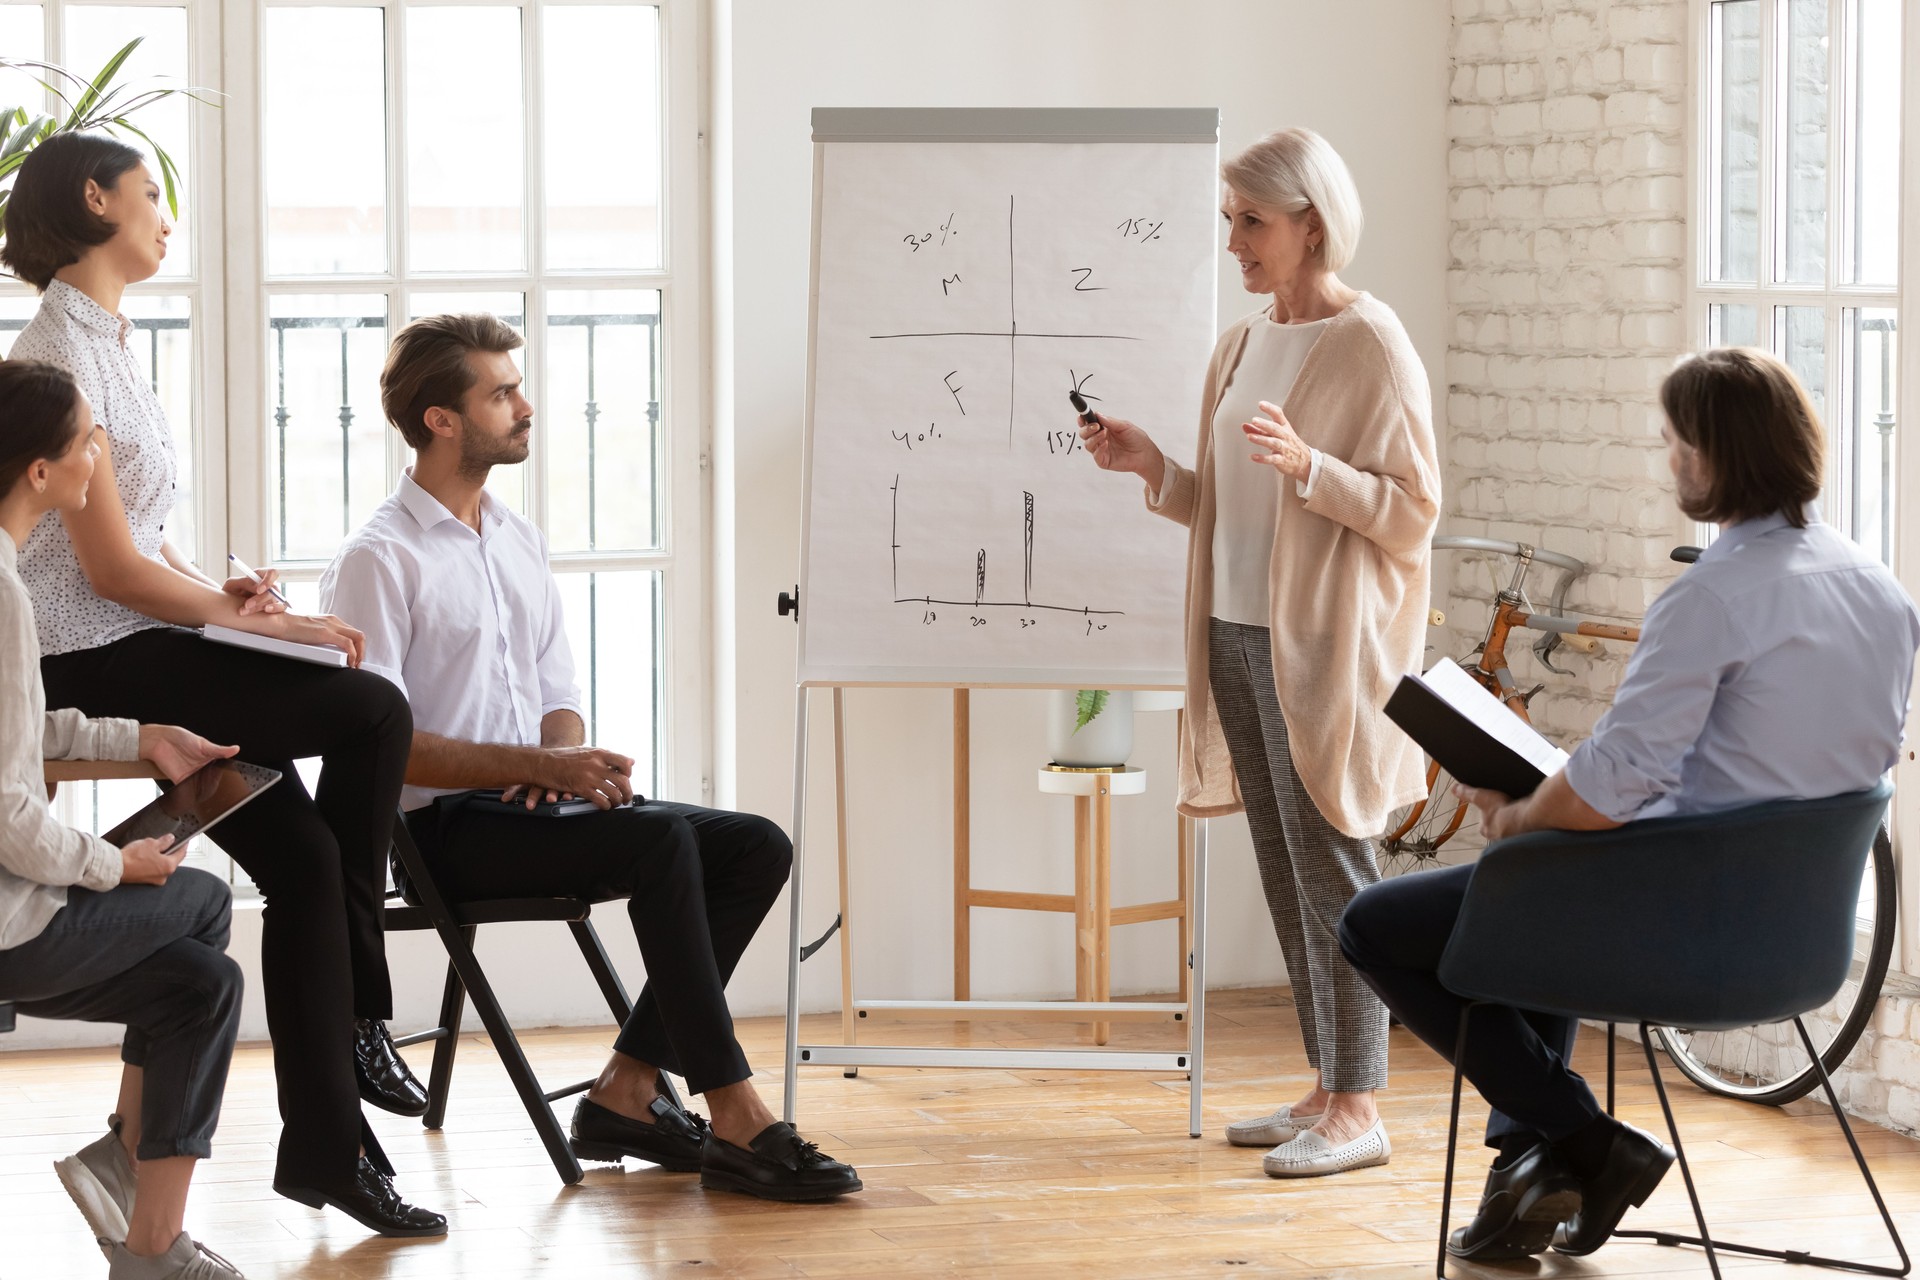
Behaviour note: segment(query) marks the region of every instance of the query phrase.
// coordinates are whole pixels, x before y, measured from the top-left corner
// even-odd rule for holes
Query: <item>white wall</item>
[[[1397,308],[1435,380],[1435,406],[1444,404],[1448,11],[1444,0],[971,0],[959,5],[917,0],[715,0],[710,161],[715,169],[715,455],[716,618],[733,632],[715,635],[718,802],[790,819],[796,627],[773,610],[797,572],[812,154],[809,115],[813,106],[1220,106],[1223,156],[1282,124],[1322,131],[1353,167],[1369,220],[1359,257],[1345,277]],[[951,981],[949,693],[858,689],[847,694],[850,796],[860,930],[859,989],[872,998],[947,998]],[[1043,761],[1042,694],[975,694],[974,882],[985,887],[1071,892],[1071,805],[1035,794],[1033,771]],[[480,951],[511,1015],[523,1026],[601,1023],[607,1017],[564,929],[550,924],[486,930]],[[1211,985],[1273,983],[1285,974],[1255,875],[1242,820],[1214,823]],[[1115,902],[1158,900],[1173,895],[1172,719],[1143,714],[1135,762],[1151,771],[1149,795],[1116,801]],[[975,996],[1071,995],[1071,926],[1066,916],[974,912]],[[807,930],[816,934],[834,914],[829,693],[817,697]],[[437,1010],[444,959],[431,935],[390,939],[399,1032],[425,1024]],[[1120,992],[1168,991],[1176,980],[1173,924],[1165,921],[1116,930],[1113,973]],[[784,897],[733,979],[732,1004],[738,1015],[778,1013],[785,1005]],[[232,948],[250,969],[243,1037],[265,1038],[257,974],[258,910],[239,911]],[[111,1042],[111,1028],[25,1022],[6,1048]],[[623,911],[611,904],[597,914],[611,953],[636,992],[643,972]],[[807,964],[801,1002],[809,1011],[839,1006],[836,947]],[[1223,267],[1220,290],[1222,324],[1256,306]],[[1195,422],[1161,426],[1189,449]]]
[[[797,567],[812,155],[809,116],[812,106],[1220,106],[1224,156],[1280,125],[1302,124],[1324,132],[1352,166],[1366,206],[1368,230],[1348,279],[1396,306],[1436,379],[1445,351],[1447,6],[1434,0],[1352,0],[1335,6],[1294,0],[972,0],[961,6],[879,0],[732,0],[732,237],[734,352],[732,435],[735,651],[734,803],[781,816],[790,812],[795,626],[774,613],[774,594],[793,585]],[[947,998],[951,988],[950,695],[944,691],[852,690],[847,696],[859,990],[875,998]],[[1042,693],[975,694],[974,881],[989,888],[1071,891],[1071,806],[1036,795],[1032,771],[1043,761]],[[1214,986],[1274,982],[1284,972],[1254,873],[1243,821],[1214,823],[1211,971]],[[1115,902],[1165,898],[1173,892],[1171,716],[1142,715],[1135,761],[1151,771],[1149,796],[1116,801]],[[982,997],[1071,994],[1071,929],[1066,917],[974,911],[974,995]],[[832,920],[834,892],[829,693],[817,692],[807,930]],[[1173,985],[1176,946],[1170,922],[1117,930],[1113,973],[1119,991],[1164,991]],[[733,985],[737,1010],[757,1013],[782,1007],[777,928],[767,929]],[[838,964],[831,947],[805,967],[802,1007],[838,1007]],[[1223,269],[1220,287],[1222,323],[1255,306]],[[1190,450],[1195,422],[1155,424]]]

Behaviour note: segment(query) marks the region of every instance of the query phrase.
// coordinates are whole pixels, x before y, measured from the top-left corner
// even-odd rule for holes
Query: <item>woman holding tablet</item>
[[[1314,1084],[1301,1099],[1227,1128],[1234,1145],[1272,1146],[1262,1165],[1272,1177],[1311,1177],[1387,1162],[1391,1150],[1372,1093],[1387,1082],[1386,1010],[1339,953],[1334,932],[1347,902],[1378,878],[1373,841],[1392,810],[1425,794],[1418,750],[1379,710],[1401,674],[1420,669],[1427,611],[1429,541],[1438,516],[1439,481],[1426,372],[1392,309],[1337,278],[1356,250],[1362,223],[1358,195],[1344,162],[1317,133],[1290,128],[1267,136],[1224,165],[1223,216],[1244,289],[1271,300],[1222,334],[1207,372],[1195,468],[1169,461],[1141,427],[1103,414],[1082,420],[1081,436],[1100,467],[1142,477],[1150,510],[1190,527],[1185,738],[1180,745],[1180,809],[1196,817],[1245,811],[1269,911],[1281,943]]]
[[[363,637],[338,619],[291,614],[270,592],[273,576],[216,583],[198,572],[164,536],[176,492],[173,432],[126,344],[131,325],[118,311],[126,288],[157,273],[171,230],[140,152],[104,135],[66,132],[39,144],[18,171],[9,201],[0,263],[42,291],[42,305],[13,347],[13,356],[56,364],[80,384],[101,427],[92,502],[39,520],[21,548],[18,571],[33,599],[48,698],[92,715],[184,724],[239,747],[240,759],[280,771],[285,778],[209,836],[249,873],[264,897],[262,963],[282,1122],[274,1188],[303,1204],[335,1206],[382,1235],[443,1235],[445,1219],[403,1203],[360,1111],[361,1098],[407,1115],[425,1110],[425,1094],[393,1052],[383,1024],[392,1004],[381,930],[386,858],[412,731],[408,704],[391,683],[367,672],[324,668],[210,643],[189,629],[213,623],[277,638],[340,647],[357,666]],[[319,786],[310,796],[291,762],[316,755],[324,759]]]
[[[0,689],[0,996],[37,1017],[126,1023],[119,1104],[107,1134],[55,1166],[108,1258],[112,1280],[189,1276],[226,1280],[241,1273],[194,1242],[182,1229],[188,1186],[196,1161],[209,1155],[240,1016],[241,972],[226,954],[231,900],[225,884],[206,872],[178,867],[185,850],[166,837],[136,841],[121,848],[60,825],[49,812],[42,774],[43,752],[55,758],[152,759],[176,782],[207,762],[236,753],[176,727],[86,717],[73,709],[46,711],[32,605],[17,572],[17,550],[47,512],[84,507],[97,453],[91,410],[69,376],[49,366],[16,361],[0,364]]]

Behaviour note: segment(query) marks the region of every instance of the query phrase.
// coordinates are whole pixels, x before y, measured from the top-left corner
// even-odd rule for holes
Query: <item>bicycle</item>
[[[1562,645],[1594,654],[1602,641],[1638,642],[1637,627],[1581,620],[1566,613],[1566,596],[1588,566],[1577,558],[1520,543],[1475,537],[1435,537],[1434,550],[1483,552],[1516,560],[1508,585],[1497,592],[1485,637],[1459,666],[1526,721],[1532,699],[1546,687],[1542,682],[1522,691],[1513,676],[1507,656],[1507,641],[1518,628],[1541,632],[1531,650],[1549,673],[1574,674],[1551,660]],[[1767,1105],[1783,1105],[1807,1094],[1819,1084],[1812,1063],[1788,1022],[1712,1032],[1657,1027],[1655,1034],[1681,1073],[1711,1092]],[[1860,895],[1860,930],[1850,975],[1835,1002],[1806,1021],[1828,1072],[1837,1071],[1871,1019],[1890,961],[1895,929],[1896,880],[1889,834],[1883,822],[1876,838]],[[1437,866],[1442,848],[1472,827],[1472,809],[1453,794],[1453,779],[1430,758],[1427,763],[1428,796],[1395,815],[1381,843],[1382,874],[1409,874]],[[1536,562],[1558,570],[1545,613],[1534,609],[1525,584]],[[1688,564],[1701,553],[1696,547],[1675,548],[1672,559]],[[1445,614],[1433,609],[1430,624],[1444,626]]]

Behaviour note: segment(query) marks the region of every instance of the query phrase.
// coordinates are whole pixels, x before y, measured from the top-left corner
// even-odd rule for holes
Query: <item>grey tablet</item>
[[[215,760],[194,772],[101,837],[119,848],[138,840],[173,834],[176,846],[207,830],[282,778],[278,771],[235,760]]]

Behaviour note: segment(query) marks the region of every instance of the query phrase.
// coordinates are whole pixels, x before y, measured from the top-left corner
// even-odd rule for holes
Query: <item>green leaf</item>
[[[1110,695],[1107,690],[1079,690],[1076,695],[1077,720],[1074,732],[1078,732],[1085,727],[1105,709]]]
[[[23,159],[28,149],[50,135],[54,119],[51,115],[35,116],[25,127],[14,132],[0,151],[0,162],[17,157]]]
[[[112,56],[101,70],[93,79],[74,107],[65,127],[70,130],[79,127],[132,53],[143,43],[145,37],[136,37]]]
[[[126,130],[142,140],[154,154],[161,170],[162,183],[171,216],[177,220],[179,215],[177,194],[178,178],[177,166],[165,150],[158,146],[145,131],[131,124],[123,117],[115,117],[110,123]]]

